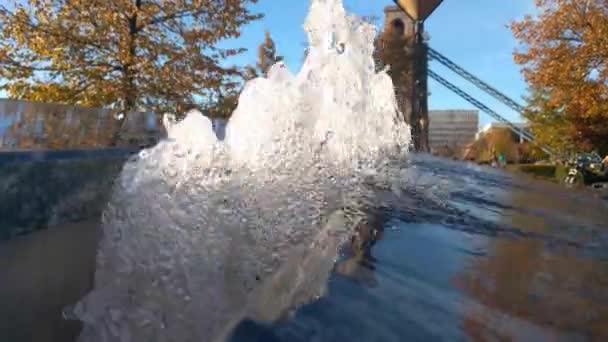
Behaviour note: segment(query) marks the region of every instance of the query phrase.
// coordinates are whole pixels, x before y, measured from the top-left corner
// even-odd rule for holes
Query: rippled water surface
[[[601,193],[571,192],[552,184],[541,183],[495,170],[435,158],[415,156],[409,177],[419,185],[405,190],[399,197],[392,192],[377,191],[379,200],[373,212],[384,224],[384,234],[371,250],[375,261],[366,265],[342,258],[328,281],[328,291],[319,299],[300,307],[287,318],[274,324],[242,321],[233,332],[232,341],[378,341],[429,340],[495,340],[510,339],[528,341],[550,340],[599,341],[608,339],[608,205]],[[5,305],[0,306],[0,341],[65,341],[77,336],[78,325],[60,320],[62,306],[73,303],[91,283],[93,269],[95,225],[57,227],[0,245],[0,299]]]
[[[414,163],[420,187],[394,202],[391,194],[386,194],[388,206],[376,214],[384,217],[385,236],[373,247],[374,264],[349,268],[348,275],[334,273],[330,280],[328,293],[318,301],[300,308],[291,319],[269,326],[247,322],[241,325],[236,341],[252,341],[255,334],[282,341],[512,340],[533,341],[548,340],[600,341],[608,339],[608,215],[605,194],[568,192],[555,185],[536,182],[491,169],[425,157],[417,157]]]
[[[165,115],[168,138],[130,159],[117,179],[101,223],[68,228],[90,236],[73,241],[64,226],[1,244],[0,303],[10,303],[0,309],[0,336],[10,340],[67,341],[79,335],[79,342],[217,341],[225,337],[238,341],[373,341],[498,339],[538,340],[608,339],[606,327],[607,217],[605,194],[576,192],[467,164],[407,154],[411,131],[398,112],[392,81],[386,70],[377,71],[373,59],[375,27],[346,12],[340,0],[312,0],[304,26],[309,40],[309,53],[301,69],[294,75],[281,62],[273,66],[267,76],[246,83],[222,141],[217,139],[210,120],[194,110],[180,123]],[[379,237],[368,256],[349,252],[350,238],[356,228],[362,236],[375,231],[365,227],[374,227]],[[66,316],[84,322],[82,333],[58,318],[63,308]]]

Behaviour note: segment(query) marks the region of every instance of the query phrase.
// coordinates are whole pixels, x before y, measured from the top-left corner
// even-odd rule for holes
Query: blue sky
[[[444,0],[443,3],[427,21],[426,28],[431,37],[430,45],[478,77],[515,99],[520,100],[527,90],[517,65],[513,62],[512,53],[516,45],[510,31],[506,26],[511,20],[534,11],[533,0]],[[283,55],[290,69],[295,72],[299,69],[306,39],[302,26],[308,10],[309,0],[260,0],[254,9],[265,14],[265,18],[247,26],[238,40],[224,43],[228,46],[239,46],[249,48],[248,52],[231,60],[235,64],[255,64],[257,47],[264,37],[264,30],[269,29],[277,47],[278,54]],[[431,62],[431,68],[447,79],[511,120],[521,120],[518,115],[448,70]],[[431,109],[475,109],[471,105],[430,79],[429,84],[430,95],[429,104]],[[344,0],[344,4],[349,12],[361,15],[375,15],[381,18],[377,24],[382,25],[383,8],[394,3],[390,0]],[[480,119],[482,125],[492,120],[487,115],[481,113]]]
[[[513,61],[512,54],[516,44],[507,25],[512,20],[534,12],[534,0],[445,0],[442,4],[427,21],[425,27],[431,38],[430,45],[467,70],[514,99],[520,100],[526,91],[526,86],[518,67]],[[269,30],[276,44],[278,54],[285,56],[285,60],[291,70],[295,72],[299,69],[302,57],[303,44],[307,41],[302,27],[309,5],[309,0],[261,0],[254,8],[266,14],[264,19],[249,25],[239,40],[229,44],[236,44],[250,49],[246,54],[235,59],[236,63],[255,63],[257,46],[263,40],[265,28]],[[499,113],[512,120],[521,120],[519,115],[440,65],[431,62],[431,68]],[[430,93],[429,103],[430,109],[475,109],[472,105],[430,79],[429,84]],[[377,24],[382,25],[384,7],[394,3],[390,0],[343,0],[348,12],[363,15],[375,15],[381,18]],[[482,125],[493,120],[481,112],[480,119]]]

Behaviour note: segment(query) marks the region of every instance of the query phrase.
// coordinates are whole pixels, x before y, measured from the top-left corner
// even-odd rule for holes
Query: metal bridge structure
[[[410,98],[411,114],[409,123],[412,128],[415,148],[422,151],[428,150],[428,125],[422,125],[418,122],[428,122],[427,79],[431,78],[455,93],[480,110],[500,122],[505,124],[523,139],[537,146],[551,157],[557,157],[547,146],[540,146],[530,132],[517,126],[503,116],[427,67],[428,61],[433,60],[440,63],[455,73],[472,83],[477,87],[520,114],[524,112],[524,107],[514,100],[487,83],[483,81],[428,45],[423,36],[424,30],[424,22],[444,0],[393,0],[396,6],[385,7],[385,29],[392,24],[399,21],[403,27],[404,21],[409,21],[410,30],[404,30],[404,34],[413,36],[412,51],[413,49],[413,78],[414,90]]]
[[[432,70],[428,68],[427,75],[471,104],[483,112],[489,115],[496,120],[507,125],[511,130],[527,141],[537,146],[551,157],[556,156],[552,150],[545,146],[540,145],[536,142],[534,137],[530,132],[515,125],[509,120],[483,103],[461,89]],[[520,114],[524,112],[524,107],[514,100],[487,83],[472,74],[433,48],[428,47],[428,58],[438,62],[463,78],[469,81],[475,86]]]

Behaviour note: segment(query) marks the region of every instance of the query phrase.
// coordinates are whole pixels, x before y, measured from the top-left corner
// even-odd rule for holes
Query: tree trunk
[[[122,118],[117,119],[119,123],[111,141],[111,146],[117,146],[119,143],[121,134],[124,130],[128,113],[136,110],[136,104],[137,94],[135,82],[135,75],[132,68],[136,53],[136,40],[138,31],[137,22],[138,12],[137,11],[128,19],[129,27],[129,35],[128,39],[129,47],[128,51],[129,53],[127,60],[123,66],[123,86],[124,88],[122,108]],[[135,0],[135,5],[138,10],[141,6],[141,0]]]

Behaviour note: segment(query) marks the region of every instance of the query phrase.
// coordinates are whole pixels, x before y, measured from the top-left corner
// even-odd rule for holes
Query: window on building
[[[391,29],[392,33],[396,36],[403,36],[405,31],[405,27],[404,22],[400,19],[394,19],[391,23]]]

